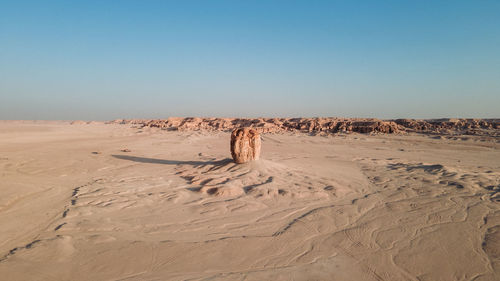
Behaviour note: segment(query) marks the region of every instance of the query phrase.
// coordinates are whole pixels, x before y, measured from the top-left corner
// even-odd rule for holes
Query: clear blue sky
[[[69,119],[102,120],[118,118],[162,118],[172,116],[224,116],[245,117],[268,116],[332,116],[389,118],[500,117],[500,1],[271,1],[53,1],[0,1],[0,119]]]

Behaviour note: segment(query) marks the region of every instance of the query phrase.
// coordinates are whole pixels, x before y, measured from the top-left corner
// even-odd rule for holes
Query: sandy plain
[[[74,125],[64,122],[0,121],[0,280],[500,280],[500,143],[496,140],[481,140],[473,136],[451,139],[416,134],[392,135],[341,134],[326,136],[312,136],[297,133],[263,134],[261,161],[238,165],[231,162],[229,150],[229,133],[196,131],[181,132],[124,125],[95,123]]]

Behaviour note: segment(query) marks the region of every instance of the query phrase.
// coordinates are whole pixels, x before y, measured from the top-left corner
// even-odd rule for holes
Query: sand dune
[[[386,135],[343,134],[316,136],[295,132],[262,135],[262,160],[239,165],[232,162],[229,151],[229,133],[216,131],[170,131],[146,126],[87,123],[71,125],[65,122],[5,122],[0,122],[0,276],[6,280],[500,280],[500,144],[495,136],[486,139],[478,136],[439,138],[422,134]]]

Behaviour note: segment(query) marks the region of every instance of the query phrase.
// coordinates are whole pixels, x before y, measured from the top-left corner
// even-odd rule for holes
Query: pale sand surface
[[[229,133],[177,132],[149,128],[137,129],[131,125],[99,124],[70,125],[63,122],[15,122],[1,121],[0,129],[0,280],[436,280],[500,280],[500,144],[495,141],[480,141],[473,137],[455,140],[437,139],[422,135],[364,135],[310,136],[303,134],[263,135],[261,161],[238,165],[229,160]]]

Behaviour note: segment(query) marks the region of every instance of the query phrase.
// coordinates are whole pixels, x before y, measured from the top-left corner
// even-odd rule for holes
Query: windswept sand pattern
[[[494,142],[479,143],[472,140],[452,140],[415,136],[372,136],[360,135],[328,137],[297,135],[264,135],[262,141],[262,160],[238,165],[229,158],[229,133],[161,131],[140,131],[132,127],[94,124],[87,126],[50,125],[58,134],[51,139],[49,130],[46,141],[29,150],[16,142],[0,141],[0,155],[5,168],[0,186],[6,195],[0,206],[1,237],[0,273],[8,280],[416,280],[498,280],[500,275],[500,209],[499,205],[500,169],[498,144]],[[54,165],[45,167],[50,158]],[[17,233],[24,226],[26,233]]]
[[[372,212],[382,216],[387,215],[399,219],[381,224],[382,217],[371,217],[366,226],[376,247],[387,252],[392,263],[406,273],[420,280],[456,280],[460,279],[493,280],[498,277],[498,271],[493,278],[491,274],[491,264],[498,264],[498,257],[492,247],[496,247],[498,237],[494,230],[498,227],[498,218],[491,222],[491,218],[499,215],[496,192],[491,192],[489,187],[499,185],[499,174],[489,171],[465,172],[455,168],[449,168],[440,164],[405,163],[383,160],[361,160],[364,172],[373,184],[381,190],[379,195],[389,199]],[[472,268],[483,268],[475,273],[471,273]],[[427,254],[417,254],[423,249]],[[460,231],[464,235],[454,235]],[[476,230],[479,235],[472,235]],[[484,239],[492,241],[485,243]]]
[[[10,258],[18,252],[24,250],[29,250],[33,247],[41,242],[48,242],[62,238],[63,237],[59,235],[52,237],[47,237],[40,240],[38,235],[37,238],[23,246],[18,246],[11,249],[2,257],[0,257],[0,263]],[[78,197],[78,193],[81,188],[91,185],[99,181],[100,180],[95,180],[91,182],[77,187],[72,190],[71,199],[71,203],[67,205],[61,216],[64,220],[68,214],[70,210],[69,205],[75,205],[76,200]],[[56,219],[54,222],[50,222],[50,224],[58,224],[54,227],[53,231],[57,231],[61,229],[68,222],[61,222]]]

